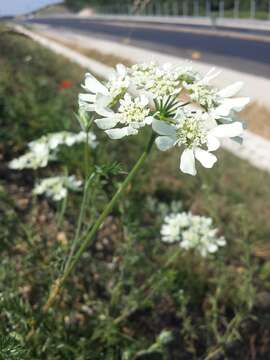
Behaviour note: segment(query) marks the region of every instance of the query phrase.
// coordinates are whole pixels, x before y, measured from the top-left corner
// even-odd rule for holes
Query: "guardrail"
[[[135,1],[132,3],[128,1],[124,3],[119,2],[113,5],[97,6],[95,8],[96,13],[103,14],[147,15],[154,16],[186,16],[203,17],[226,18],[245,18],[270,20],[270,1],[242,0],[173,0],[143,0],[141,1]]]

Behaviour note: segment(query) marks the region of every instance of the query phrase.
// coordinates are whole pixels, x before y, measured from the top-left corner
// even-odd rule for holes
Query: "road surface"
[[[34,18],[24,21],[30,23],[46,24],[58,28],[65,28],[81,32],[88,33],[95,36],[127,43],[132,45],[154,50],[173,55],[195,60],[197,59],[202,62],[214,64],[232,69],[249,73],[267,78],[270,78],[270,32],[261,30],[241,30],[234,28],[213,28],[205,26],[194,26],[179,24],[175,24],[140,22],[98,19],[91,19],[56,17],[50,17],[46,18]]]

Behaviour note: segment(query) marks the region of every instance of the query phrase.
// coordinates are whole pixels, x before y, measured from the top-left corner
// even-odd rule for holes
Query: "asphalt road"
[[[123,42],[149,49],[160,51],[164,53],[179,56],[189,59],[193,59],[233,69],[268,78],[270,78],[270,35],[267,31],[255,30],[244,31],[240,30],[219,28],[193,27],[180,25],[141,23],[106,20],[99,20],[68,18],[52,18],[38,18],[28,19],[27,22],[42,24],[46,24],[57,28],[61,27],[86,33],[96,36]]]

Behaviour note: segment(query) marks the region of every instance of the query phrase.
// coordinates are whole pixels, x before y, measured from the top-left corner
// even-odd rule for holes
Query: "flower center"
[[[177,126],[176,135],[177,133],[177,142],[179,146],[183,145],[188,148],[191,148],[200,146],[206,143],[206,135],[207,133],[202,121],[196,118],[186,118],[182,120],[181,121]]]
[[[120,106],[118,111],[119,113],[119,122],[124,124],[128,124],[134,122],[143,122],[148,115],[149,115],[150,109],[145,108],[144,104],[140,103],[140,99],[135,99],[134,101],[130,99],[122,102]]]
[[[208,110],[209,109],[217,106],[219,101],[218,96],[217,96],[215,91],[209,87],[204,85],[202,85],[196,84],[198,85],[191,86],[189,90],[191,94],[190,96],[193,101],[197,102],[203,107]]]

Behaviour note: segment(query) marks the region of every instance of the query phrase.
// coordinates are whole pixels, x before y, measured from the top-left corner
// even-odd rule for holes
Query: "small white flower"
[[[86,132],[82,131],[78,133],[76,133],[65,131],[61,131],[63,132],[52,133],[45,135],[38,139],[29,143],[29,148],[33,151],[37,151],[37,146],[43,145],[47,147],[49,151],[57,149],[60,145],[72,146],[79,143],[85,143],[87,136]],[[90,147],[94,148],[97,146],[96,137],[94,133],[88,131],[88,142]]]
[[[206,168],[211,168],[217,160],[216,156],[210,152],[219,149],[220,143],[220,138],[240,136],[243,132],[243,126],[241,122],[236,122],[229,124],[225,124],[219,125],[208,116],[207,113],[197,112],[182,111],[178,112],[174,123],[170,124],[155,119],[152,124],[153,130],[159,134],[155,141],[157,146],[162,151],[166,151],[174,146],[185,147],[181,157],[180,168],[183,172],[192,175],[196,175],[195,158]]]
[[[96,112],[100,114],[105,116],[103,110],[104,108],[106,112],[107,107],[118,97],[125,94],[130,83],[126,68],[123,64],[118,64],[113,72],[112,72],[106,85],[104,85],[91,74],[87,73],[85,76],[85,82],[82,86],[87,93],[79,93],[79,105],[80,109],[85,111]]]
[[[161,228],[161,233],[162,241],[168,243],[173,243],[178,242],[180,247],[186,250],[194,249],[198,251],[203,257],[216,252],[218,248],[226,245],[226,241],[224,237],[219,237],[217,229],[213,228],[212,219],[206,217],[193,215],[190,213],[183,212],[177,214],[173,213],[165,217],[164,222]]]
[[[215,68],[213,68],[201,79],[191,84],[184,82],[183,85],[188,91],[190,95],[191,100],[201,105],[206,110],[211,112],[213,116],[217,119],[221,117],[228,116],[231,111],[239,112],[248,104],[250,99],[246,97],[232,98],[243,88],[243,82],[238,81],[220,90],[210,86],[211,80],[218,76],[220,72],[215,72]]]
[[[117,112],[113,112],[112,110],[108,110],[106,114],[107,116],[103,118],[98,119],[94,120],[98,127],[104,130],[110,138],[115,139],[119,139],[125,136],[137,134],[140,128],[151,124],[153,119],[149,114],[151,109],[148,107],[149,101],[144,95],[133,99],[128,93],[124,95],[124,99],[120,100],[120,105]],[[116,125],[124,125],[120,128],[115,128]]]
[[[81,189],[82,182],[78,180],[73,176],[58,176],[56,177],[46,178],[40,181],[35,187],[33,191],[33,193],[37,195],[41,195],[43,194],[48,197],[53,199],[55,201],[59,201],[63,199],[67,196],[68,190],[77,191]]]
[[[154,98],[160,98],[168,96],[174,96],[178,94],[181,90],[179,78],[179,73],[173,65],[169,64],[165,64],[162,66],[158,66],[154,63],[147,64],[146,63],[134,65],[131,69],[131,79],[134,83],[137,88],[145,91],[151,93]]]
[[[29,151],[20,157],[11,161],[9,164],[10,168],[15,170],[30,169],[36,169],[46,167],[49,161],[56,160],[57,151],[59,146],[62,145],[71,146],[75,144],[82,143],[86,142],[87,137],[88,139],[88,143],[91,148],[95,148],[97,145],[96,136],[91,132],[88,133],[88,135],[82,131],[78,133],[74,133],[66,131],[62,131],[64,132],[53,133],[45,135],[38,139],[33,141],[28,144],[30,151]]]
[[[49,160],[51,160],[55,158],[54,154],[51,154],[46,144],[37,144],[34,149],[26,153],[18,158],[14,159],[9,163],[9,167],[12,169],[16,170],[31,169],[35,169],[45,167],[47,166]]]
[[[184,213],[176,214],[171,214],[166,216],[162,227],[161,230],[162,241],[169,243],[174,243],[181,240],[181,236],[180,229],[189,227],[190,221],[190,217],[188,213],[182,212]]]
[[[129,77],[127,73],[127,68],[122,64],[118,64],[115,71],[113,71],[109,78],[109,82],[108,82],[106,87],[107,87],[109,94],[113,99],[118,97],[125,93],[130,85],[130,81]]]
[[[82,110],[86,111],[95,112],[98,107],[107,107],[112,100],[108,88],[104,85],[91,74],[86,72],[85,78],[85,82],[82,86],[87,93],[79,93],[79,106]]]

